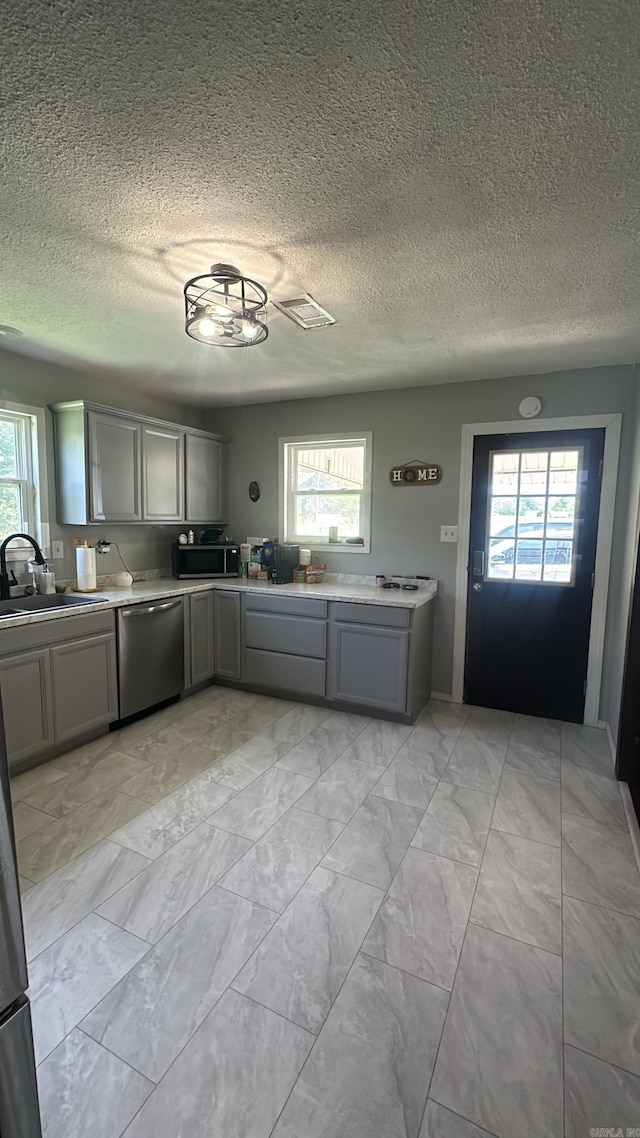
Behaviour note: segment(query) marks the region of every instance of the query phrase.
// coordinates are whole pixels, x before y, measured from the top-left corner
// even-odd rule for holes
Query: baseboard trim
[[[626,782],[618,780],[618,784],[627,821],[632,844],[639,872],[640,872],[640,827],[629,788]],[[616,746],[611,727],[608,721],[603,721],[602,726],[606,733],[614,768],[616,759]]]
[[[620,782],[619,785],[628,824],[629,830],[639,872],[640,872],[640,828],[636,814],[628,785],[624,782]]]
[[[453,695],[451,694],[432,691],[430,697],[432,699],[447,702],[455,702]]]
[[[602,724],[606,732],[607,737],[614,766],[616,761],[616,743],[614,739],[611,727],[608,721],[604,721]]]

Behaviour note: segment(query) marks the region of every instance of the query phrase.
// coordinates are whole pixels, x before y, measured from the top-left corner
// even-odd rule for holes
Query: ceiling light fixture
[[[202,343],[214,346],[233,347],[248,347],[265,341],[268,335],[266,323],[266,306],[268,298],[266,290],[261,284],[242,275],[235,266],[220,263],[212,265],[209,274],[192,278],[184,285],[185,309],[185,330],[188,335]]]

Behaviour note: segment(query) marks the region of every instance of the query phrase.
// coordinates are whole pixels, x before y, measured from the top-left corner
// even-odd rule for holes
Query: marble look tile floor
[[[430,700],[414,729],[215,686],[12,780],[44,1138],[203,1138],[219,1134],[269,1138],[583,1138],[591,1129],[640,1127],[640,1048],[636,1017],[640,976],[640,875],[603,731]]]

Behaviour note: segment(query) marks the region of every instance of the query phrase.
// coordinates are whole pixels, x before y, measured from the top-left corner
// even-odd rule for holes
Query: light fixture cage
[[[211,266],[210,273],[192,278],[184,285],[185,311],[185,331],[192,338],[207,345],[225,347],[249,347],[264,342],[268,336],[266,320],[267,291],[260,283],[242,275],[236,266],[219,263]]]

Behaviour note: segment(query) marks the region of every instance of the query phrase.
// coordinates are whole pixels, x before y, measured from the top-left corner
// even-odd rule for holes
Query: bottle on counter
[[[194,544],[195,539],[194,536],[194,531],[190,528],[187,535],[187,538],[188,544]]]

